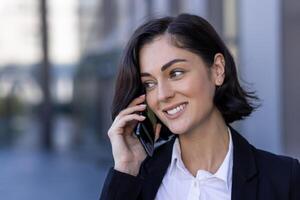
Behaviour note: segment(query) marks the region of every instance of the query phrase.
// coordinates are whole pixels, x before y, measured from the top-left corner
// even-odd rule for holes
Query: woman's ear
[[[213,79],[214,82],[216,86],[221,86],[223,84],[225,77],[225,60],[223,54],[220,53],[216,53],[214,57],[214,62],[212,67]]]

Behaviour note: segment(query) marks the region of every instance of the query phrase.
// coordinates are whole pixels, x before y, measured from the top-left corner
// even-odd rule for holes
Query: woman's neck
[[[183,134],[179,136],[179,140],[181,151],[181,156],[186,168],[195,176],[196,176],[198,170],[200,169],[208,171],[214,173],[218,170],[222,163],[225,157],[228,150],[229,142],[228,128],[225,123],[219,111],[215,111],[217,112],[213,112],[211,118],[204,123],[195,128],[191,131],[187,133]]]

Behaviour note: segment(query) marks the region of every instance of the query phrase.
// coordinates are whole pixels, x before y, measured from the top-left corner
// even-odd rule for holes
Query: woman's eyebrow
[[[162,66],[161,71],[165,71],[166,69],[170,67],[174,64],[178,62],[185,62],[188,60],[184,59],[174,59],[168,62]],[[150,76],[152,76],[148,73],[141,73],[141,77]]]
[[[162,66],[161,71],[164,71],[175,63],[180,62],[185,62],[188,60],[184,59],[174,59],[168,62]]]

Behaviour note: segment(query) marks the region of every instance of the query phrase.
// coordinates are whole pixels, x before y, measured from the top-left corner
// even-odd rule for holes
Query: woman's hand
[[[122,172],[136,176],[138,174],[141,164],[146,157],[146,153],[143,147],[138,139],[134,134],[134,129],[138,122],[142,122],[146,117],[138,114],[138,113],[146,109],[146,104],[142,104],[145,100],[145,95],[142,95],[131,102],[128,107],[120,112],[115,119],[108,131],[108,136],[110,140],[112,146],[112,150],[115,166],[114,164],[114,169]],[[158,124],[155,129],[155,134],[157,140],[158,139],[161,126],[162,125]]]

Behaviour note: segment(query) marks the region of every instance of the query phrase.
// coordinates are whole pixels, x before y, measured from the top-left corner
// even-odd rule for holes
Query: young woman
[[[166,17],[149,21],[137,29],[128,43],[122,58],[118,75],[112,113],[114,121],[108,131],[108,135],[111,142],[114,161],[114,167],[110,169],[103,188],[101,196],[102,200],[121,199],[164,200],[205,199],[224,200],[229,199],[242,200],[268,199],[300,200],[300,163],[295,159],[279,156],[257,149],[250,144],[228,124],[250,115],[254,108],[252,101],[257,99],[254,94],[246,91],[239,85],[235,64],[230,52],[211,25],[201,17],[187,14],[182,14],[176,17]],[[140,142],[133,132],[138,122],[144,121],[146,117],[139,114],[147,108],[154,112],[159,121],[155,126],[155,133],[156,139],[171,132],[171,139],[156,148],[152,157],[148,156]],[[140,95],[143,90],[146,94]]]

